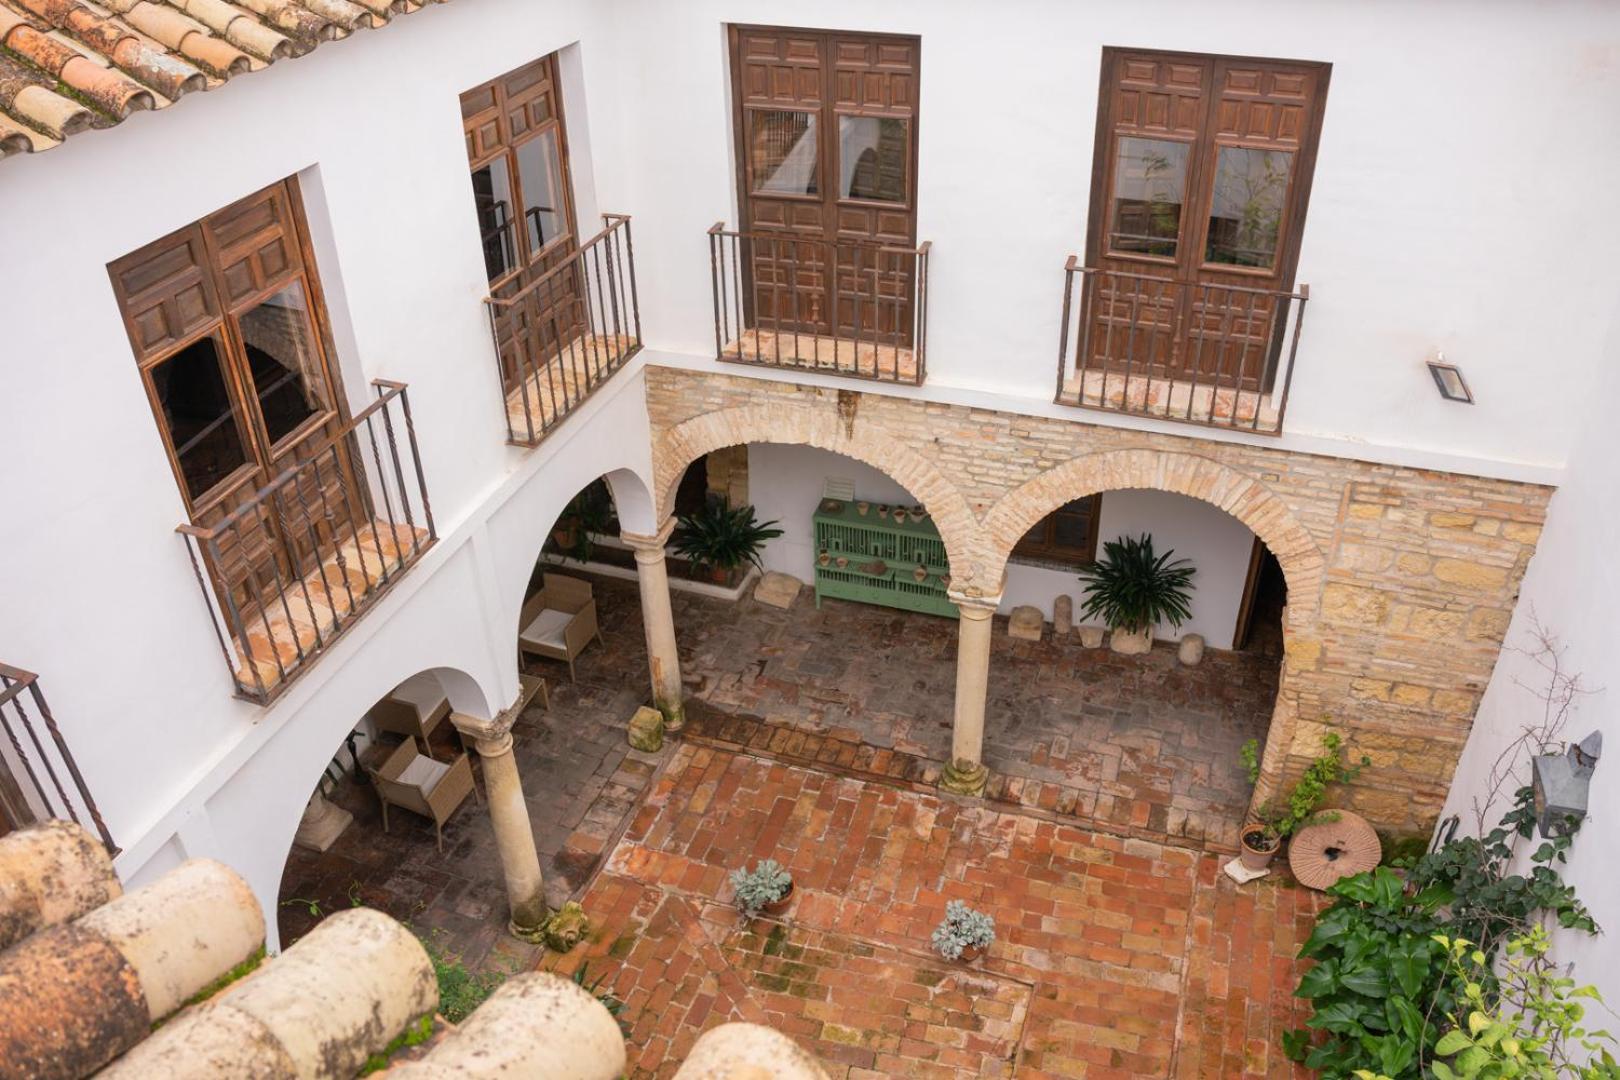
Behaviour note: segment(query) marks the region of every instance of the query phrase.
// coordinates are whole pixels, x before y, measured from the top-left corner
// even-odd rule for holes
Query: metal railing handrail
[[[0,662],[0,725],[11,745],[13,755],[23,767],[41,805],[54,817],[63,817],[81,825],[79,810],[65,788],[30,718],[23,695],[27,694],[40,718],[61,763],[75,788],[79,801],[110,854],[117,855],[119,851],[76,762],[63,737],[40,687],[36,673]],[[56,800],[40,780],[31,757],[7,717],[15,714],[34,748],[37,759],[55,789]]]
[[[1066,259],[1055,400],[1060,403],[1267,435],[1281,434],[1306,307],[1311,295],[1308,283],[1289,290],[1186,279],[1124,269],[1083,266],[1073,253]],[[1192,290],[1203,290],[1202,316],[1225,303],[1225,319],[1214,332],[1199,320],[1182,320],[1180,303],[1193,303]],[[1110,337],[1103,340],[1101,364],[1094,359],[1092,333],[1096,320],[1104,319]],[[1111,337],[1114,326],[1122,324],[1126,352],[1122,371],[1116,362]],[[1118,291],[1100,298],[1098,283],[1114,279],[1134,285],[1128,296]],[[1168,331],[1153,317],[1167,301],[1178,310]],[[1072,351],[1069,338],[1074,319],[1075,276],[1082,280],[1077,329]],[[1262,349],[1259,372],[1245,375],[1244,365],[1252,348]],[[1236,374],[1220,370],[1234,345],[1238,349]],[[1087,400],[1087,375],[1101,377],[1095,401]],[[1177,363],[1168,366],[1157,359],[1155,350],[1162,344]],[[1216,370],[1206,370],[1206,345],[1214,341]],[[1077,378],[1077,400],[1069,400],[1065,387],[1071,373]],[[1158,290],[1146,296],[1149,318],[1141,319],[1144,283]],[[1129,300],[1130,315],[1122,321],[1115,313],[1115,305]],[[1147,338],[1146,356],[1139,361],[1136,354],[1138,336]],[[1150,407],[1155,386],[1165,396],[1162,407]],[[1185,365],[1187,343],[1195,342],[1191,369]],[[1107,313],[1093,317],[1093,305],[1108,303]],[[1119,389],[1119,402],[1109,401],[1111,388]],[[1229,415],[1220,416],[1224,394]],[[1246,308],[1232,301],[1247,297]],[[1207,395],[1207,404],[1199,407],[1200,395]],[[1263,301],[1271,306],[1257,315]],[[1175,404],[1178,395],[1185,403],[1178,409]],[[1212,304],[1212,292],[1223,299]]]

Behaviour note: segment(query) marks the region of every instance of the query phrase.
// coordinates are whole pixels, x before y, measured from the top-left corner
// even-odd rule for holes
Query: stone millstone
[[[764,575],[754,592],[754,599],[758,602],[786,610],[791,606],[803,587],[803,583],[797,578],[787,574],[774,571],[770,571]]]
[[[1062,638],[1068,636],[1071,631],[1073,622],[1073,598],[1067,594],[1061,594],[1054,599],[1052,623],[1055,637]]]
[[[568,901],[548,919],[543,928],[544,941],[550,949],[560,952],[569,951],[588,936],[590,929],[590,921],[580,904],[574,901]]]
[[[1038,608],[1028,605],[1016,607],[1011,614],[1008,625],[1008,635],[1013,638],[1035,641],[1041,640],[1044,628],[1044,617]]]
[[[1082,625],[1078,632],[1082,646],[1089,649],[1099,648],[1103,645],[1107,630],[1103,627],[1091,625]]]
[[[664,730],[664,720],[662,714],[656,709],[646,706],[638,708],[629,721],[628,738],[632,748],[648,753],[657,752],[662,746]]]
[[[1202,660],[1205,650],[1205,641],[1202,635],[1196,634],[1187,634],[1180,641],[1178,655],[1181,664],[1188,666],[1195,666]]]

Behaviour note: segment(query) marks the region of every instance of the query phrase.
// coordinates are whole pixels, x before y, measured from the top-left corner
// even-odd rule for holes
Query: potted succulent
[[[970,963],[979,958],[995,940],[994,921],[990,916],[971,908],[960,900],[954,899],[947,902],[944,918],[932,933],[932,943],[941,956],[948,960],[962,960]]]
[[[1116,653],[1143,654],[1152,648],[1154,625],[1164,621],[1177,628],[1190,616],[1190,596],[1195,569],[1187,559],[1172,559],[1173,549],[1157,556],[1150,533],[1138,537],[1126,536],[1104,543],[1104,556],[1080,572],[1080,579],[1085,585],[1083,616],[1101,618],[1111,630],[1110,646]]]
[[[735,891],[737,906],[744,918],[752,918],[762,913],[779,915],[790,906],[793,894],[792,876],[773,859],[763,859],[751,870],[736,870],[729,875]]]
[[[1240,833],[1240,861],[1246,869],[1265,870],[1280,850],[1283,842],[1306,825],[1337,820],[1336,811],[1318,811],[1329,784],[1353,779],[1371,761],[1365,754],[1354,764],[1347,764],[1341,754],[1342,738],[1337,732],[1327,731],[1322,736],[1322,752],[1311,762],[1288,796],[1286,810],[1277,811],[1269,803],[1262,805]],[[1241,748],[1240,755],[1252,787],[1259,780],[1259,741],[1251,738]]]
[[[723,500],[708,505],[694,514],[682,516],[673,539],[675,553],[689,560],[695,572],[706,573],[717,583],[724,584],[730,581],[733,573],[746,564],[762,569],[759,554],[766,542],[784,534],[775,521],[759,523],[753,505],[732,508]]]

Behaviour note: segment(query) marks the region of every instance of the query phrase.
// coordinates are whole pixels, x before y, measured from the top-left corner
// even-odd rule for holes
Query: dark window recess
[[[1086,497],[1066,504],[1042,519],[1022,537],[1013,550],[1013,558],[1076,566],[1088,564],[1095,560],[1101,495]]]
[[[158,363],[151,370],[152,388],[174,447],[174,453],[187,494],[195,501],[248,462],[248,454],[222,368],[222,358],[216,337],[201,338]]]

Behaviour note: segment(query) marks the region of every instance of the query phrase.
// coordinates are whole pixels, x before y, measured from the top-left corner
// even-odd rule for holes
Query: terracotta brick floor
[[[799,1038],[837,1077],[1163,1077],[1293,1076],[1276,1037],[1301,1019],[1290,994],[1299,973],[1290,958],[1307,931],[1317,897],[1279,879],[1239,889],[1218,873],[1221,857],[998,809],[686,743],[676,753],[583,901],[599,925],[589,945],[543,964],[569,973],[581,965],[625,1001],[635,1077],[668,1076],[701,1031],[733,1018],[767,1022]],[[795,874],[795,905],[781,918],[740,922],[729,902],[728,870],[766,856],[778,858]],[[973,966],[943,962],[930,949],[928,936],[950,898],[963,899],[995,917],[999,938],[986,957]]]
[[[293,852],[283,879],[282,942],[308,931],[311,899],[325,912],[365,902],[413,923],[478,968],[587,965],[625,998],[637,1076],[664,1075],[701,1030],[730,1018],[764,1020],[794,1034],[840,1076],[1291,1076],[1276,1039],[1292,1012],[1293,957],[1316,898],[1280,880],[1238,889],[1218,873],[1246,796],[1236,747],[1264,731],[1277,673],[1274,656],[1210,652],[1200,668],[1181,668],[1168,647],[1132,660],[1067,642],[1012,642],[997,621],[985,754],[994,776],[986,801],[940,798],[932,787],[949,746],[955,622],[834,601],[818,612],[807,594],[789,611],[675,595],[692,719],[687,737],[652,756],[627,749],[624,722],[646,695],[645,656],[633,584],[596,582],[605,645],[586,650],[574,684],[560,665],[535,664],[551,683],[552,709],[529,708],[513,734],[552,903],[579,896],[599,926],[589,946],[552,958],[505,935],[505,893],[485,809],[469,800],[446,828],[446,852],[434,851],[431,825],[401,812],[385,836],[371,791],[350,781],[335,796],[357,819],[329,853]],[[788,863],[800,887],[794,908],[781,919],[738,924],[726,872],[767,854]],[[949,897],[963,898],[995,915],[1001,940],[972,968],[940,961],[927,941]]]

